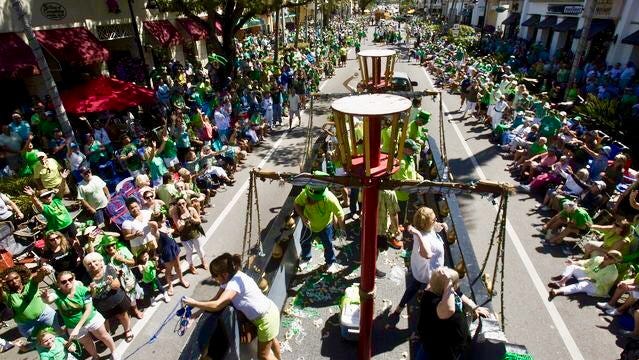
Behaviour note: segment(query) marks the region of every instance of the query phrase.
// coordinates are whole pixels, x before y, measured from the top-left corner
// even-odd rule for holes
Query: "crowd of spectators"
[[[348,47],[363,36],[363,25],[355,22],[347,24],[336,22],[304,46],[280,49],[280,59],[273,61],[273,40],[262,34],[248,36],[237,43],[233,76],[228,78],[222,70],[228,60],[214,55],[205,67],[174,61],[151,72],[157,104],[118,113],[89,114],[72,120],[75,137],[65,137],[55,117],[50,99],[38,99],[14,112],[0,135],[3,175],[9,182],[17,177],[31,179],[23,190],[31,202],[21,207],[13,200],[21,194],[0,194],[0,218],[20,228],[25,220],[25,214],[35,213],[45,220],[42,246],[35,245],[41,259],[34,272],[21,265],[5,268],[0,275],[0,299],[12,313],[20,333],[26,340],[13,343],[2,341],[2,351],[17,343],[24,352],[36,347],[42,359],[81,359],[81,349],[70,347],[71,340],[78,340],[93,359],[99,358],[93,339],[101,340],[116,359],[112,335],[121,324],[125,341],[132,342],[131,317],[142,318],[146,307],[171,300],[175,283],[187,289],[190,284],[179,263],[184,247],[188,273],[197,274],[196,265],[208,269],[203,245],[207,208],[212,207],[217,190],[233,187],[235,173],[256,146],[288,120],[288,129],[298,124],[311,92],[317,91],[321,79],[331,75]],[[55,279],[44,292],[39,290],[47,276]],[[74,202],[82,211],[74,211]]]
[[[634,330],[618,330],[621,335],[639,338],[639,314],[632,305],[636,302],[639,277],[636,268],[639,251],[639,204],[637,198],[639,183],[629,148],[594,126],[587,124],[571,103],[579,96],[593,94],[600,99],[615,97],[635,111],[639,110],[637,96],[639,89],[634,63],[609,65],[598,62],[587,63],[578,71],[576,86],[569,86],[570,54],[560,51],[552,55],[539,44],[492,39],[482,42],[478,52],[470,52],[431,34],[422,34],[423,43],[416,44],[428,54],[421,61],[436,78],[440,86],[461,95],[460,121],[468,121],[473,118],[493,131],[491,140],[511,163],[506,168],[519,183],[519,190],[539,199],[538,213],[546,218],[539,229],[544,246],[551,252],[567,257],[565,269],[548,283],[550,301],[556,296],[581,293],[600,298],[613,297],[597,304],[607,315],[618,316],[630,310],[635,320]],[[492,56],[481,56],[487,53],[505,53],[506,62],[500,63]],[[623,304],[618,303],[623,294],[630,294]]]

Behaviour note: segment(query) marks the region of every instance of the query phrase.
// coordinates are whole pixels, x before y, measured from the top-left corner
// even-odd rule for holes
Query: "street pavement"
[[[598,300],[584,296],[558,297],[548,303],[546,282],[563,270],[565,257],[560,251],[543,246],[538,230],[547,219],[549,214],[539,214],[536,210],[539,201],[526,194],[515,194],[509,198],[507,236],[505,255],[505,287],[504,296],[506,336],[511,342],[525,345],[536,360],[579,359],[605,360],[618,359],[621,349],[617,337],[611,331],[611,318],[602,316],[594,304]],[[444,93],[444,130],[450,169],[456,182],[483,179],[516,183],[505,169],[508,162],[489,141],[490,130],[473,118],[461,119],[459,96]],[[465,224],[473,244],[477,258],[481,261],[486,253],[497,208],[486,199],[479,196],[466,195],[458,197]],[[395,70],[408,73],[412,80],[419,83],[418,89],[435,89],[431,80],[424,68],[413,63],[399,62]],[[438,104],[430,98],[423,98],[422,107],[433,114],[428,127],[431,135],[438,139],[440,129]],[[492,306],[499,310],[499,296],[495,296]],[[490,260],[488,270],[493,268]]]
[[[593,306],[595,301],[584,296],[558,297],[549,304],[545,285],[551,276],[558,274],[563,268],[564,254],[552,252],[541,244],[537,230],[547,218],[534,212],[538,202],[527,195],[517,194],[510,197],[508,213],[509,223],[506,250],[505,295],[506,335],[511,342],[525,345],[537,360],[591,359],[596,360],[617,359],[621,350],[617,338],[610,330],[610,318],[602,317],[600,312]],[[237,183],[212,199],[216,207],[207,212],[205,225],[207,241],[204,247],[207,255],[207,261],[224,252],[240,252],[243,244],[242,232],[245,217],[248,183],[248,169],[255,167],[280,171],[299,171],[306,135],[304,126],[288,131],[284,129],[273,132],[263,145],[255,149],[244,166],[236,175]],[[200,269],[199,274],[186,277],[191,283],[189,290],[177,286],[171,303],[147,309],[143,320],[135,320],[133,327],[136,338],[129,345],[123,341],[121,328],[116,331],[118,353],[129,359],[177,359],[192,329],[181,337],[174,330],[177,319],[171,316],[183,295],[205,300],[215,295],[217,288],[207,282],[208,273]],[[445,112],[444,126],[450,167],[454,179],[461,181],[484,178],[500,181],[512,181],[505,169],[507,162],[488,141],[489,129],[472,119],[461,120],[455,111],[459,106],[459,96],[444,94]],[[459,197],[462,213],[478,259],[482,259],[486,250],[496,209],[487,199],[469,195]],[[276,216],[279,208],[291,189],[290,185],[281,186],[276,182],[258,182],[259,201],[263,227]],[[300,347],[296,343],[291,352],[283,352],[283,359],[352,358],[354,346],[340,356],[319,337],[309,336]],[[336,76],[321,84],[321,92],[328,93],[349,91],[343,84],[358,71],[354,51],[350,50],[346,67],[337,69]],[[408,73],[411,79],[419,83],[415,90],[434,89],[429,77],[423,68],[413,63],[398,62],[395,70]],[[422,106],[433,114],[429,127],[430,133],[438,139],[438,105],[430,98],[424,98]],[[397,349],[380,352],[375,358],[399,359],[405,350],[406,344],[397,344]],[[35,351],[21,356],[15,349],[1,355],[3,359],[38,359]],[[379,295],[376,308],[380,311],[381,299],[386,298],[396,305],[402,291]],[[0,330],[0,336],[11,341],[18,333],[5,328]],[[314,118],[316,132],[325,120],[325,113]],[[384,47],[365,42],[362,49]],[[499,310],[498,296],[492,307]],[[406,327],[403,319],[399,326],[400,331]],[[303,114],[303,124],[307,122],[307,114]],[[327,110],[327,103],[318,105]],[[168,318],[166,326],[160,326]]]

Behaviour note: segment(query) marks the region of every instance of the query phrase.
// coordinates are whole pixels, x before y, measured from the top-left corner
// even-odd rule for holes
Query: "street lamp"
[[[394,154],[401,156],[407,131],[409,110],[412,102],[404,97],[388,94],[368,94],[341,98],[331,104],[333,112],[340,159],[349,175],[360,179],[363,189],[363,198],[360,251],[361,257],[360,304],[360,326],[358,346],[358,359],[367,360],[371,358],[371,345],[374,304],[377,240],[377,217],[380,183],[399,169],[399,161]],[[382,125],[386,118],[390,118],[391,134],[391,143],[388,155],[380,152]],[[363,148],[358,151],[355,117],[362,118],[363,134]],[[399,142],[395,142],[400,132],[401,125],[401,133]]]

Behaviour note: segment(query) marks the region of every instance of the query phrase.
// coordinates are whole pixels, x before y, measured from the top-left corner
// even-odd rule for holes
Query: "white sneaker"
[[[165,292],[163,295],[163,300],[165,303],[169,303],[171,300],[170,296]]]
[[[607,315],[610,316],[619,316],[623,314],[617,310],[613,308],[614,309],[607,309],[603,312]]]
[[[298,266],[301,271],[303,271],[308,268],[310,264],[310,260],[306,261],[302,261],[304,260],[300,261]]]
[[[342,270],[343,268],[343,267],[335,262],[334,262],[327,268],[326,272],[331,274],[336,273]]]
[[[596,305],[596,307],[602,310],[614,309],[615,308],[607,303],[609,302],[598,302],[594,305]]]

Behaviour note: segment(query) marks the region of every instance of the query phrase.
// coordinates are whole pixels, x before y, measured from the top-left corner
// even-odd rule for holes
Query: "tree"
[[[71,125],[68,118],[58,91],[57,86],[52,76],[51,72],[40,45],[36,38],[30,21],[30,17],[26,14],[22,0],[11,0],[11,4],[17,16],[19,21],[23,28],[29,44],[34,54],[44,82],[47,88],[48,94],[53,102],[60,127],[66,138],[71,139],[75,142],[75,136]]]
[[[224,57],[227,61],[225,65],[221,66],[221,80],[234,75],[236,34],[251,19],[257,16],[270,13],[279,9],[304,5],[312,0],[289,1],[285,0],[159,0],[158,4],[163,10],[179,12],[208,29],[210,42],[214,45],[213,51]],[[214,24],[219,22],[222,29],[220,39],[216,36]],[[204,20],[196,14],[204,13],[208,14],[208,20]]]

